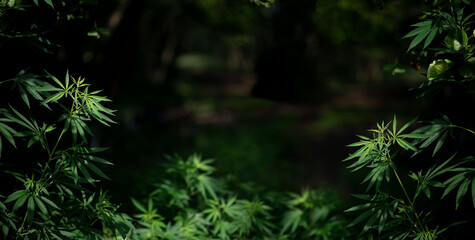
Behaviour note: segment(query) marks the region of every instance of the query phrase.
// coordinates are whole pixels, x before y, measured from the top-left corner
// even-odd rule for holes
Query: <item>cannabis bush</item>
[[[118,205],[111,203],[107,194],[98,187],[101,179],[108,179],[101,168],[112,163],[98,156],[105,148],[90,147],[88,140],[93,134],[89,125],[94,122],[108,126],[115,122],[110,118],[115,112],[106,106],[109,99],[100,95],[100,91],[93,90],[83,77],[73,77],[67,71],[65,77],[61,80],[51,74],[39,75],[21,69],[16,76],[8,76],[0,80],[1,93],[5,100],[0,107],[0,156],[2,160],[0,166],[2,186],[0,194],[0,226],[4,239],[102,239],[119,236],[125,237],[132,234],[134,228],[128,216],[118,212]],[[21,24],[17,25],[15,21],[17,17],[44,4],[53,10],[55,4],[51,0],[37,1],[29,3],[18,1],[0,1],[0,30],[1,44],[9,42],[19,42],[32,47],[32,51],[40,50],[45,53],[51,53],[50,48],[57,45],[44,38],[44,34],[35,23],[25,23],[36,27],[25,27]],[[64,7],[69,5],[63,2],[60,6]],[[17,149],[7,148],[8,144]],[[58,18],[62,17],[58,11]],[[17,94],[10,93],[17,90]]]
[[[444,239],[466,239],[466,235],[448,234],[448,229],[456,225],[465,224],[465,228],[473,224],[473,208],[468,208],[469,216],[460,214],[454,219],[447,216],[448,211],[432,213],[431,207],[440,204],[437,199],[455,195],[455,209],[459,208],[468,194],[475,209],[475,174],[473,149],[468,148],[473,142],[475,132],[466,127],[453,124],[448,116],[442,114],[440,118],[415,124],[415,119],[399,128],[396,117],[391,122],[378,124],[376,129],[370,129],[371,136],[358,136],[361,140],[348,146],[359,148],[344,160],[352,162],[348,167],[354,171],[369,171],[362,182],[367,185],[366,194],[354,195],[364,201],[363,204],[349,208],[347,212],[359,211],[360,215],[353,220],[350,226],[364,222],[362,232],[370,232],[382,239],[415,239],[419,240]],[[472,1],[434,1],[431,5],[431,9],[421,17],[422,21],[413,25],[414,29],[404,37],[414,37],[407,51],[413,50],[422,45],[419,56],[434,57],[434,61],[428,66],[426,75],[427,81],[415,89],[421,97],[431,95],[442,89],[459,88],[460,94],[468,94],[473,101],[475,83],[473,34],[474,28],[472,18],[475,14],[469,5]],[[455,102],[456,106],[450,108],[456,108],[465,103]],[[407,166],[407,158],[411,159],[411,165]],[[474,127],[469,118],[467,124]],[[441,43],[435,41],[439,35]],[[453,222],[445,222],[446,218]],[[423,161],[430,158],[431,162]],[[432,206],[430,201],[436,201]]]
[[[52,123],[42,122],[34,116],[20,113],[13,105],[0,109],[0,131],[5,139],[15,147],[19,141],[27,147],[28,151],[34,151],[36,155],[30,156],[33,161],[28,163],[33,170],[18,172],[15,168],[2,172],[17,181],[12,183],[8,190],[14,190],[0,205],[2,230],[4,237],[13,236],[19,238],[62,239],[67,237],[95,239],[106,236],[127,235],[133,228],[126,215],[117,213],[118,206],[111,203],[106,193],[95,189],[96,184],[100,181],[96,177],[107,178],[97,165],[112,164],[96,155],[104,148],[89,147],[87,139],[92,133],[88,125],[93,119],[107,126],[114,122],[108,117],[114,114],[112,110],[104,106],[103,102],[110,101],[105,97],[98,95],[99,91],[92,91],[84,78],[73,78],[67,73],[63,82],[48,73],[48,77],[53,80],[53,85],[38,76],[21,71],[16,77],[0,82],[3,84],[9,82],[19,90],[19,94],[28,108],[38,107],[53,110],[59,114],[57,121]],[[30,103],[32,97],[39,105]],[[0,140],[0,151],[3,145]],[[22,156],[18,154],[11,158]]]
[[[98,177],[108,179],[100,169],[100,165],[110,165],[110,162],[96,155],[105,149],[88,146],[88,135],[93,135],[87,124],[95,120],[107,126],[114,121],[109,118],[115,112],[102,104],[110,100],[97,94],[101,91],[92,91],[84,78],[73,78],[67,72],[63,82],[48,73],[53,85],[39,76],[21,71],[16,77],[0,82],[4,84],[8,82],[17,89],[27,108],[42,108],[52,110],[59,114],[57,121],[52,123],[44,122],[30,114],[21,114],[13,105],[0,109],[0,130],[2,137],[15,147],[19,144],[25,144],[28,152],[34,152],[36,155],[26,155],[34,161],[26,162],[28,171],[18,171],[14,168],[5,167],[2,173],[15,180],[6,189],[11,192],[5,200],[0,203],[2,233],[5,238],[40,239],[53,239],[76,238],[98,239],[110,236],[125,236],[131,233],[133,228],[128,216],[117,212],[118,206],[111,203],[106,193],[97,189]],[[23,154],[15,154],[10,158],[20,158]],[[4,144],[0,140],[0,151]],[[31,97],[35,100],[36,104],[31,103]]]
[[[132,202],[139,212],[134,216],[138,219],[137,234],[139,239],[322,239],[367,239],[358,237],[345,226],[350,222],[341,214],[342,202],[336,192],[329,189],[303,190],[300,194],[294,193],[276,193],[261,191],[253,184],[236,184],[229,180],[213,177],[215,170],[211,165],[213,159],[203,159],[196,154],[184,159],[179,156],[168,157],[170,163],[163,168],[167,170],[162,181],[156,184],[153,191],[142,201],[132,198]]]

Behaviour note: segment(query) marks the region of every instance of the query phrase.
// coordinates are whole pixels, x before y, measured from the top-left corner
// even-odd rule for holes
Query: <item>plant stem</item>
[[[45,174],[51,160],[56,159],[52,157],[55,153],[55,151],[62,137],[65,132],[64,128],[57,140],[55,145],[51,152],[47,151],[49,152],[49,157],[47,162],[42,172],[42,174],[40,178],[41,179],[43,178]]]
[[[50,154],[49,159],[51,160],[53,155],[54,155],[56,149],[62,137],[65,132],[65,130],[63,129],[59,137],[58,138],[54,147]]]
[[[0,81],[0,84],[5,83],[7,82],[16,80],[16,78],[10,78],[12,79],[3,80],[5,81]]]
[[[26,212],[21,225],[17,232],[17,236],[16,239],[18,239],[18,235],[22,230],[27,218],[28,211]]]
[[[469,129],[456,125],[450,125],[449,127],[457,128],[470,132],[470,133],[475,135],[475,131]]]
[[[409,196],[401,180],[395,169],[393,167],[393,171],[404,193],[406,197],[409,202],[413,212],[416,218],[418,224],[419,224],[418,228],[424,232],[426,232],[426,230],[423,225],[415,209],[414,204],[410,197]]]

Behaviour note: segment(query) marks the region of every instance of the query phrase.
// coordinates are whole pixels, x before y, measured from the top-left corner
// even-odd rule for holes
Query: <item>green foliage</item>
[[[0,80],[0,87],[18,91],[19,99],[8,97],[8,102],[2,104],[0,111],[0,154],[7,152],[1,159],[2,180],[9,182],[2,187],[2,193],[7,196],[0,196],[0,225],[4,239],[103,239],[120,237],[125,238],[133,234],[134,227],[129,216],[118,211],[119,206],[110,202],[108,194],[97,187],[103,179],[109,179],[100,168],[112,163],[98,156],[105,148],[88,146],[88,140],[93,134],[90,127],[93,122],[107,126],[114,122],[111,118],[115,112],[104,105],[109,99],[100,95],[100,91],[93,91],[83,77],[74,78],[67,71],[63,80],[47,72],[45,76],[21,70],[15,77]],[[84,2],[76,3],[76,7],[66,10],[71,4],[67,2],[47,0],[19,1],[0,1],[0,46],[12,42],[19,42],[36,50],[51,53],[51,47],[59,46],[46,38],[47,29],[43,29],[42,19],[36,19],[30,22],[28,17],[37,10],[55,14],[56,20],[70,19],[81,16],[72,13],[73,9],[82,9]],[[13,150],[5,148],[7,142],[17,149]],[[14,67],[18,67],[25,63],[19,62]]]
[[[239,197],[240,188],[233,188],[231,183],[225,179],[213,177],[214,168],[209,165],[213,160],[203,159],[198,155],[194,154],[185,159],[178,156],[168,157],[171,163],[166,166],[167,174],[143,202],[132,198],[132,202],[139,213],[134,215],[140,225],[137,229],[139,239],[304,239],[356,239],[354,234],[344,227],[349,221],[338,214],[342,204],[335,192],[328,190],[304,190],[301,194],[291,193],[287,194],[263,192],[259,194],[251,193],[252,199]],[[199,176],[205,176],[208,181],[201,181]],[[244,191],[241,195],[247,195]]]
[[[375,230],[380,234],[395,237],[395,239],[404,239],[408,237],[416,238],[420,236],[425,236],[420,239],[433,239],[438,235],[444,232],[447,228],[441,230],[437,227],[433,229],[429,228],[428,220],[430,211],[426,209],[427,214],[421,215],[421,211],[414,207],[422,191],[429,199],[431,195],[431,188],[437,187],[447,188],[442,198],[462,181],[461,177],[471,170],[457,167],[470,161],[468,159],[453,165],[447,166],[453,157],[442,163],[432,167],[426,172],[410,172],[407,176],[416,181],[417,185],[412,196],[408,192],[407,186],[403,184],[396,167],[399,152],[410,152],[414,155],[419,156],[421,150],[429,145],[439,138],[434,151],[434,155],[443,144],[449,128],[453,127],[445,115],[443,120],[436,120],[408,134],[402,133],[413,124],[414,120],[398,129],[396,116],[391,123],[378,124],[376,129],[368,130],[373,133],[372,138],[360,136],[361,141],[348,145],[352,147],[360,147],[344,161],[355,161],[349,166],[354,172],[366,168],[370,170],[362,183],[366,183],[368,192],[375,186],[374,194],[354,195],[367,203],[350,208],[346,212],[359,211],[365,211],[349,225],[352,226],[366,220],[362,231]],[[393,176],[404,194],[400,196],[386,188],[382,187],[384,182],[389,185]],[[443,183],[434,179],[441,175],[457,171],[464,171]],[[460,196],[457,196],[457,207],[468,186],[470,178],[460,186]]]
[[[270,7],[275,4],[275,0],[263,0],[265,1],[259,0],[248,0],[251,2],[259,6]]]
[[[118,206],[110,202],[108,195],[95,187],[103,179],[108,179],[101,169],[101,165],[111,165],[109,161],[102,159],[97,155],[105,149],[88,146],[88,138],[93,135],[89,126],[94,121],[107,126],[115,122],[110,118],[115,112],[102,104],[109,99],[99,95],[100,91],[91,91],[84,78],[74,78],[67,72],[64,79],[60,80],[48,72],[43,76],[22,70],[14,77],[0,81],[1,87],[17,91],[20,98],[9,98],[0,109],[0,154],[5,153],[7,141],[18,150],[6,152],[10,155],[2,156],[1,168],[3,180],[10,184],[2,186],[2,193],[8,196],[0,196],[0,225],[4,239],[96,239],[131,235],[134,229],[129,216],[118,212]],[[18,18],[37,7],[45,4],[54,9],[53,1],[48,0],[34,2],[20,1],[0,1],[0,44],[20,40],[35,49],[50,53],[49,47],[57,46],[44,37],[44,33],[35,22],[25,28],[14,23]],[[58,19],[63,15],[58,11]],[[68,5],[62,2],[63,7]]]
[[[426,203],[434,200],[434,193],[440,194],[439,198],[444,198],[455,192],[455,209],[460,208],[463,198],[470,194],[475,207],[474,159],[472,150],[468,156],[458,157],[456,153],[445,160],[440,160],[442,154],[436,154],[456,136],[453,132],[457,129],[473,136],[475,132],[467,128],[453,124],[447,116],[443,115],[440,119],[423,122],[414,127],[415,119],[398,129],[396,116],[391,123],[377,124],[377,128],[369,130],[373,136],[359,136],[361,140],[347,146],[359,148],[343,161],[352,161],[348,167],[354,171],[369,171],[362,182],[367,185],[366,194],[354,195],[365,203],[349,208],[347,212],[361,212],[349,226],[364,224],[361,232],[376,232],[381,239],[449,239],[446,234],[447,230],[455,225],[464,224],[464,219],[455,219],[454,222],[441,224],[442,215],[432,214]],[[474,48],[472,44],[473,36],[468,37],[467,32],[473,32],[473,24],[470,20],[475,13],[467,14],[462,2],[458,1],[440,2],[435,0],[432,11],[424,13],[421,22],[411,25],[417,27],[404,37],[413,37],[408,50],[413,49],[425,39],[422,50],[434,45],[437,34],[446,36],[441,40],[443,48],[428,48],[434,51],[437,57],[428,67],[427,80],[418,87],[421,96],[432,94],[452,84],[456,84],[465,88],[466,93],[473,95],[471,89],[474,83],[474,76],[471,64]],[[413,162],[419,162],[428,157],[425,153],[430,146],[434,146],[430,156],[434,159],[431,163],[425,163],[422,168],[418,164],[398,169],[408,157]],[[410,128],[414,130],[409,133],[404,133]],[[438,57],[444,54],[444,59]],[[414,181],[410,185],[407,181]],[[443,152],[448,153],[446,148]]]
[[[41,77],[21,71],[16,78],[2,82],[11,82],[14,88],[18,88],[21,98],[29,109],[46,107],[50,109],[62,108],[62,113],[56,123],[51,124],[43,122],[29,114],[25,115],[12,106],[0,110],[1,118],[1,133],[15,147],[15,141],[25,143],[29,152],[37,152],[36,163],[32,170],[24,173],[13,170],[8,172],[10,177],[19,183],[12,186],[12,191],[0,206],[2,219],[0,223],[4,237],[28,239],[32,238],[49,239],[80,238],[97,239],[109,236],[125,236],[131,233],[133,228],[128,216],[118,213],[118,206],[111,203],[106,193],[90,187],[100,182],[99,178],[108,178],[97,165],[112,164],[96,155],[105,149],[87,147],[87,134],[93,135],[88,125],[93,119],[105,125],[113,122],[107,115],[112,115],[113,111],[101,105],[100,101],[109,101],[105,97],[97,95],[99,91],[89,92],[89,84],[84,83],[84,78],[75,79],[67,73],[63,82],[48,73],[49,78],[61,88],[56,88]],[[26,93],[31,94],[38,104],[32,104]],[[69,135],[73,141],[65,139]],[[41,148],[35,148],[37,142]],[[60,110],[54,112],[60,115]]]
[[[435,38],[437,34],[441,34],[445,31],[449,31],[448,32],[444,40],[446,46],[457,51],[466,47],[468,43],[467,30],[467,25],[472,23],[469,19],[475,14],[464,15],[464,8],[461,7],[459,1],[455,1],[447,3],[438,3],[438,1],[434,1],[432,12],[426,12],[421,18],[425,20],[410,26],[417,27],[403,37],[405,38],[414,37],[409,46],[408,51],[420,44],[425,39],[423,46],[424,49],[428,47]]]

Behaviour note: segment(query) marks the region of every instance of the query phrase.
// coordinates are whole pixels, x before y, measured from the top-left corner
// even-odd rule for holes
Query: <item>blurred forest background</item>
[[[355,134],[363,134],[377,122],[391,120],[394,113],[402,123],[418,116],[426,119],[437,115],[440,109],[432,109],[432,99],[415,100],[416,94],[408,90],[425,79],[417,71],[428,63],[419,63],[419,56],[406,52],[410,39],[402,39],[425,7],[424,1],[336,0],[282,0],[269,8],[259,7],[246,0],[114,0],[106,1],[83,0],[63,2],[61,15],[46,5],[37,8],[28,21],[10,16],[8,26],[12,28],[46,29],[47,38],[62,45],[51,44],[44,52],[24,48],[25,41],[2,41],[0,65],[4,74],[13,76],[19,72],[18,63],[25,67],[34,66],[33,72],[42,72],[45,67],[54,75],[63,76],[67,68],[73,76],[84,76],[97,89],[104,89],[104,94],[114,101],[108,107],[117,109],[116,126],[94,129],[93,144],[110,147],[105,156],[116,165],[105,170],[112,180],[104,183],[115,201],[128,203],[130,195],[145,195],[148,183],[162,175],[160,164],[165,162],[164,154],[178,154],[185,156],[195,152],[215,159],[219,175],[244,181],[251,181],[272,190],[297,190],[303,187],[330,186],[347,193],[357,191],[360,176],[350,175],[341,161],[352,151],[344,146],[356,140]],[[33,22],[37,26],[23,24]]]

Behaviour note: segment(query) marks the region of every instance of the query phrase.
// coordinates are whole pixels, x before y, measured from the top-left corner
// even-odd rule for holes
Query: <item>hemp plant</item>
[[[377,124],[377,128],[369,130],[372,136],[359,136],[360,140],[347,146],[359,148],[344,160],[352,163],[348,166],[353,172],[369,170],[362,182],[367,186],[365,194],[354,195],[365,203],[350,208],[345,211],[361,213],[348,225],[353,226],[363,223],[362,232],[370,232],[382,239],[411,239],[422,240],[445,239],[460,239],[455,236],[449,235],[447,230],[455,225],[466,224],[471,219],[458,218],[449,223],[441,220],[446,217],[432,211],[427,203],[437,201],[436,197],[445,198],[455,192],[455,210],[459,209],[464,198],[469,194],[473,203],[472,214],[475,207],[475,155],[472,150],[457,152],[471,143],[475,137],[475,131],[465,127],[453,124],[448,116],[444,115],[438,119],[422,122],[416,125],[414,120],[398,128],[396,116],[392,122]],[[427,80],[414,90],[419,91],[419,97],[430,96],[445,88],[456,86],[473,98],[475,83],[475,65],[473,35],[474,28],[472,18],[475,14],[470,6],[464,7],[469,1],[435,1],[431,5],[431,10],[423,14],[422,21],[411,26],[416,27],[404,37],[413,37],[408,50],[420,51],[420,56],[425,55],[436,59],[428,66],[426,76]],[[406,159],[419,163],[401,167]],[[457,141],[443,151],[448,157],[442,157],[443,146]],[[433,150],[427,154],[429,146],[433,146]],[[432,161],[429,163],[422,161],[428,158]],[[411,128],[413,132],[406,132]]]
[[[88,138],[93,135],[89,126],[92,121],[108,126],[115,122],[109,117],[113,116],[114,111],[105,106],[109,99],[98,94],[102,91],[92,91],[90,86],[83,77],[75,78],[67,73],[63,81],[48,73],[43,77],[21,71],[16,77],[0,82],[0,86],[9,83],[19,91],[19,95],[29,111],[22,113],[14,106],[10,105],[0,109],[0,139],[5,139],[14,147],[20,148],[19,144],[26,145],[26,151],[35,155],[27,155],[31,161],[24,162],[29,166],[12,166],[1,169],[12,184],[6,187],[8,194],[0,203],[0,224],[4,238],[31,239],[63,239],[67,238],[84,239],[95,239],[117,236],[127,237],[134,229],[127,216],[117,212],[118,206],[110,202],[106,193],[96,188],[100,178],[108,179],[100,167],[113,164],[97,155],[105,148],[89,147]],[[56,114],[57,121],[44,122],[38,117],[33,115],[33,107]],[[10,159],[21,157],[21,153],[6,155]],[[5,145],[0,141],[0,151]]]
[[[168,157],[169,163],[163,167],[165,173],[160,175],[161,181],[157,182],[146,198],[142,200],[131,198],[137,212],[134,216],[137,222],[136,232],[137,239],[166,239],[170,240],[187,239],[303,239],[325,240],[338,239],[367,240],[366,236],[359,237],[350,230],[344,227],[350,222],[340,214],[341,204],[335,191],[327,188],[323,189],[307,189],[299,193],[278,193],[266,191],[253,192],[258,188],[255,184],[238,184],[242,187],[233,186],[229,179],[216,177],[212,159],[204,159],[196,153],[186,158],[178,156]]]

